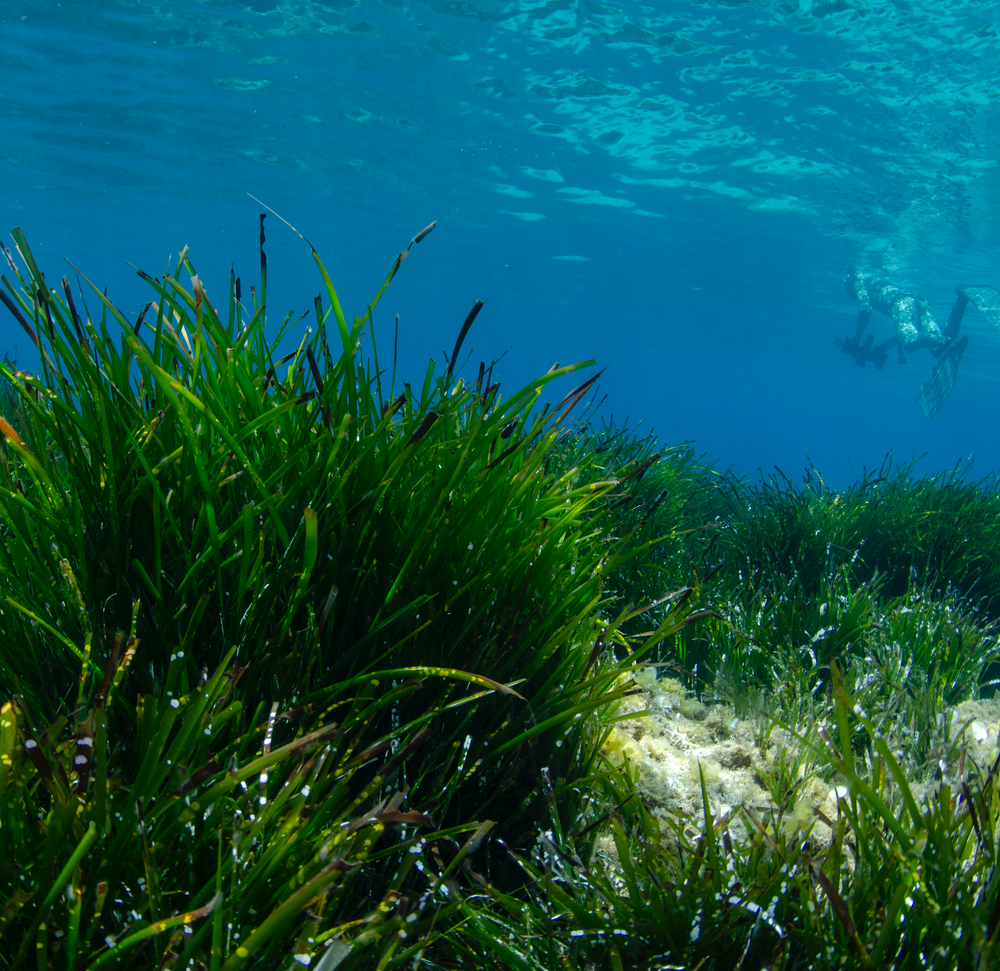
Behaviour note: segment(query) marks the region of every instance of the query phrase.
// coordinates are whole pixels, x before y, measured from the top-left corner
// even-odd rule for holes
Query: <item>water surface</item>
[[[375,319],[387,347],[399,311],[401,364],[410,379],[444,353],[477,297],[487,303],[472,332],[473,367],[508,351],[500,375],[510,391],[553,364],[594,357],[604,367],[605,415],[653,429],[669,443],[692,439],[724,468],[801,471],[809,456],[832,483],[894,451],[929,472],[971,457],[981,475],[1000,468],[1000,335],[973,310],[965,322],[970,341],[952,397],[934,421],[925,421],[914,395],[933,363],[926,350],[876,372],[841,355],[833,340],[853,331],[856,312],[842,285],[848,264],[867,264],[926,297],[943,323],[959,283],[1000,284],[1000,5],[981,2],[620,2],[449,0],[309,0],[305,2],[1,2],[0,28],[0,213],[4,229],[21,224],[49,275],[62,274],[67,256],[133,316],[149,297],[128,262],[157,273],[185,243],[210,292],[224,293],[231,264],[248,280],[255,274],[258,196],[303,231],[318,248],[351,310],[360,313],[402,246],[433,218],[439,228],[412,252]],[[268,224],[269,300],[276,323],[288,309],[307,310],[320,287],[304,244],[271,217]],[[0,319],[0,350],[31,364],[24,336],[8,318]],[[889,319],[874,319],[877,341],[890,335]]]

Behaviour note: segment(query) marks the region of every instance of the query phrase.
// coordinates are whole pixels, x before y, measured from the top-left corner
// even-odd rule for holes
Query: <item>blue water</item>
[[[973,309],[962,330],[971,337],[953,394],[934,421],[924,419],[914,395],[934,362],[925,350],[877,371],[841,355],[833,340],[853,332],[857,310],[842,288],[847,265],[861,262],[925,296],[943,324],[959,283],[1000,284],[1000,4],[979,2],[614,2],[466,0],[342,0],[202,2],[0,0],[0,227],[22,226],[50,279],[67,271],[66,256],[133,316],[150,296],[127,264],[158,273],[185,243],[211,294],[225,294],[231,264],[248,283],[256,274],[258,196],[309,237],[333,274],[346,308],[361,313],[400,250],[431,219],[438,228],[411,253],[375,317],[383,348],[391,347],[392,316],[400,313],[400,358],[406,379],[419,380],[430,356],[441,362],[477,297],[487,304],[470,335],[474,367],[509,350],[499,372],[509,392],[551,366],[592,357],[608,369],[601,381],[605,412],[673,443],[691,439],[723,468],[801,471],[810,457],[831,483],[845,483],[893,449],[897,458],[926,455],[918,467],[929,473],[972,457],[979,475],[1000,469],[1000,335]],[[268,217],[269,303],[275,324],[287,310],[308,310],[320,286],[304,242]],[[0,307],[0,351],[31,367],[28,342]],[[876,341],[890,336],[891,321],[874,318]]]

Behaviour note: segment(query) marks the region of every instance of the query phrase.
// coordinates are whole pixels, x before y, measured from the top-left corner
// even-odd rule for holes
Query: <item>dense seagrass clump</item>
[[[48,285],[19,230],[0,298],[38,348],[33,374],[3,365],[0,410],[0,969],[357,969],[368,968],[627,969],[992,968],[1000,942],[1000,704],[978,698],[997,648],[996,487],[956,473],[922,479],[891,465],[838,493],[811,471],[800,485],[779,476],[753,486],[698,459],[689,445],[669,448],[620,428],[572,420],[597,377],[588,378],[553,408],[540,404],[548,382],[587,365],[555,368],[505,400],[484,362],[471,382],[460,377],[460,350],[482,303],[469,314],[445,369],[429,366],[418,390],[379,365],[373,313],[387,285],[427,228],[399,256],[373,303],[349,325],[316,252],[324,291],[295,351],[277,355],[302,319],[266,332],[266,261],[247,305],[235,275],[220,314],[185,252],[152,287],[152,299],[133,324],[98,290]],[[754,776],[758,802],[735,798],[719,761],[736,756]],[[682,715],[703,719],[704,745],[686,759],[677,725]]]
[[[601,620],[603,572],[615,559],[599,528],[611,482],[549,469],[549,456],[594,376],[552,408],[538,405],[549,382],[588,365],[555,368],[505,400],[485,364],[471,383],[458,377],[458,355],[479,304],[466,322],[445,372],[431,365],[415,389],[361,353],[379,299],[409,250],[402,252],[366,313],[348,324],[329,276],[316,257],[326,294],[295,350],[276,360],[274,349],[294,328],[290,314],[273,335],[266,326],[266,262],[248,305],[235,275],[220,313],[184,250],[160,280],[143,274],[153,297],[134,324],[99,290],[48,285],[19,230],[13,231],[22,265],[1,297],[36,345],[40,365],[30,374],[7,365],[0,465],[0,705],[0,853],[1,967],[19,967],[32,951],[48,952],[58,967],[112,967],[124,958],[150,968],[191,960],[232,969],[251,959],[275,968],[293,953],[319,956],[333,940],[358,968],[428,948],[464,903],[458,887],[486,885],[465,860],[494,825],[511,847],[532,845],[537,807],[556,797],[580,819],[586,799],[577,781],[591,770],[600,739],[584,715],[624,693],[612,648],[625,643],[611,621]],[[479,854],[477,869],[502,877],[508,854],[491,843]]]

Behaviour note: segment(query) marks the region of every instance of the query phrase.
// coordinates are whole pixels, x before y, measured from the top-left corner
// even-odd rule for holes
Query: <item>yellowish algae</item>
[[[756,727],[753,722],[741,720],[730,706],[705,706],[687,692],[681,682],[672,678],[657,678],[655,668],[636,669],[631,678],[642,691],[622,699],[617,717],[635,714],[616,723],[602,751],[616,765],[627,760],[637,769],[639,792],[652,811],[670,810],[697,818],[702,812],[700,778],[704,778],[713,812],[723,812],[740,803],[764,807],[771,801],[755,777],[755,766],[768,758],[755,744]]]
[[[780,811],[781,823],[790,837],[799,830],[822,842],[830,839],[830,824],[840,816],[840,801],[849,798],[849,790],[837,774],[805,751],[797,736],[774,725],[763,713],[752,719],[740,719],[733,707],[722,703],[706,706],[690,695],[680,681],[669,677],[658,678],[654,667],[635,669],[629,677],[640,690],[620,701],[616,722],[601,752],[614,764],[630,763],[636,771],[638,791],[653,815],[685,815],[696,828],[703,819],[701,781],[703,777],[711,809],[716,819],[731,813],[729,827],[736,837],[747,833],[743,814],[732,810],[743,804],[761,818],[772,819]],[[953,754],[952,762],[964,757],[988,771],[999,756],[1000,699],[968,700],[945,710],[937,721],[943,734],[946,720],[953,741],[964,727],[961,743]],[[790,767],[801,785],[785,807],[775,805],[764,780],[775,777],[781,766]],[[910,781],[911,790],[919,802],[935,785],[932,779]],[[600,849],[615,856],[610,840],[601,840]],[[958,769],[957,763],[945,772]]]

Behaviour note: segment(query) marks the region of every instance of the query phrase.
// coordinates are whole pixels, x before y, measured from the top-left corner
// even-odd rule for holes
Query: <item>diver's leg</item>
[[[926,348],[930,350],[934,358],[939,358],[953,343],[939,333],[921,333],[915,338],[904,343],[900,342],[901,348],[910,353]]]
[[[920,315],[920,309],[916,300],[909,294],[898,297],[891,307],[891,314],[896,330],[898,342],[901,349],[910,352],[926,346],[926,333],[919,327]]]
[[[974,287],[958,287],[959,301],[964,297],[967,302],[972,302],[984,315],[994,327],[1000,330],[1000,291],[990,286]]]
[[[940,330],[930,313],[925,302],[909,294],[900,297],[892,306],[892,315],[896,328],[901,349],[906,352],[913,352],[927,347],[935,357],[939,357],[948,348],[950,341]]]
[[[964,316],[967,307],[970,301],[970,297],[963,286],[956,287],[957,299],[955,306],[952,308],[947,325],[945,329],[946,338],[953,339],[958,335]]]

